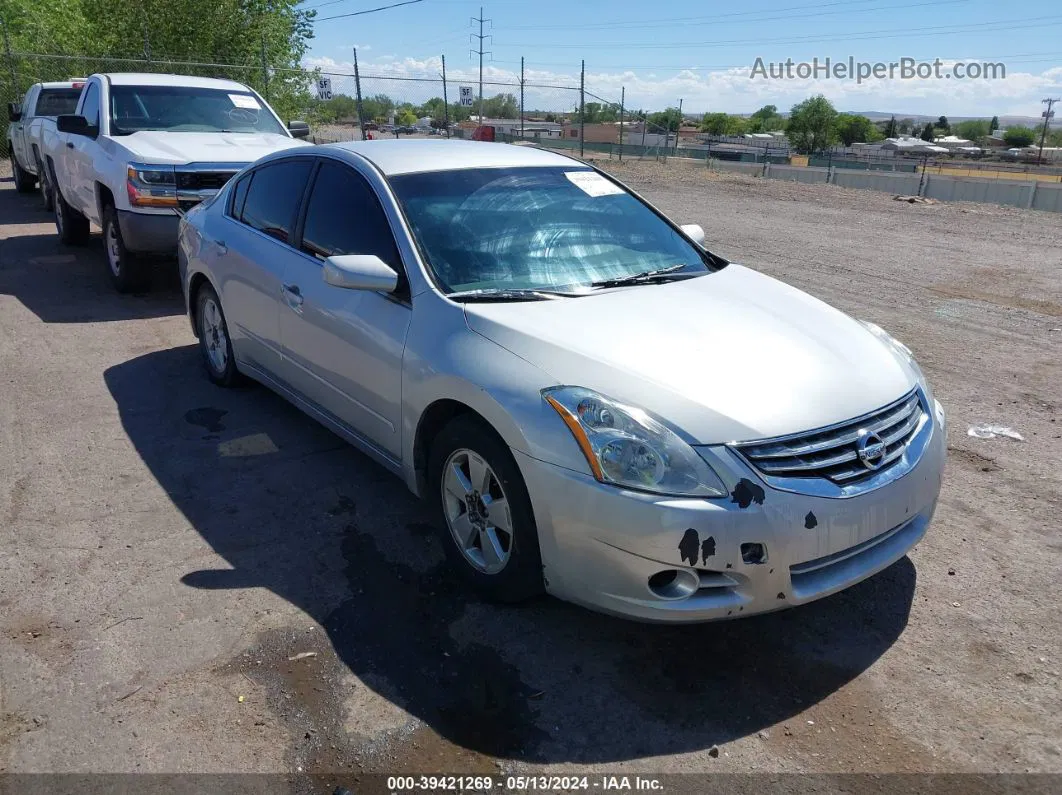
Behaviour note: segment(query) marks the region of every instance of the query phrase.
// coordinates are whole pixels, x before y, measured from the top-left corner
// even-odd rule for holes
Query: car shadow
[[[757,732],[794,716],[859,676],[893,644],[906,625],[915,585],[915,569],[906,558],[873,578],[838,595],[801,608],[739,621],[680,627],[642,625],[602,616],[546,597],[519,608],[490,605],[477,600],[449,573],[425,510],[400,481],[263,387],[219,390],[203,376],[195,345],[148,354],[108,369],[104,375],[126,431],[146,465],[187,519],[230,568],[199,570],[182,576],[184,585],[205,589],[266,588],[304,611],[324,627],[339,659],[360,681],[461,747],[498,756],[552,762],[595,763],[699,750]]]
[[[53,222],[36,194],[20,196],[13,189],[0,189],[0,294],[12,295],[45,323],[80,323],[155,318],[182,314],[184,310],[176,259],[151,260],[153,280],[151,290],[139,295],[121,295],[116,292],[111,282],[100,234],[93,234],[88,244],[82,247],[64,246],[55,234]],[[24,226],[42,224],[47,231],[25,230]]]

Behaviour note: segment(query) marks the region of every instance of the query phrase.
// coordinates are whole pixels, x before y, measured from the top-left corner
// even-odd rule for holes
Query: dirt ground
[[[446,772],[780,773],[839,772],[1062,773],[1062,623],[1057,602],[1062,575],[1062,216],[983,205],[899,203],[884,193],[712,174],[693,164],[613,163],[605,165],[679,221],[702,224],[712,250],[780,278],[889,330],[914,350],[949,415],[949,467],[934,525],[914,553],[864,584],[806,607],[743,621],[679,628],[637,626],[547,599],[516,609],[477,602],[450,576],[424,510],[398,481],[265,389],[217,390],[202,375],[172,263],[161,263],[150,295],[120,297],[111,290],[98,234],[85,250],[63,248],[36,196],[17,196],[8,176],[0,190],[0,772],[267,772],[311,775],[309,787],[372,792],[367,773]],[[966,429],[980,423],[1011,426],[1024,440],[970,438]]]

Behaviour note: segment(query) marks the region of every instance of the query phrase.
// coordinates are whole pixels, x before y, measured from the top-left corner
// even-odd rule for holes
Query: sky
[[[484,80],[500,83],[516,82],[523,56],[527,84],[578,87],[581,60],[586,59],[586,90],[600,99],[618,102],[624,90],[626,107],[657,110],[683,102],[684,112],[748,113],[768,103],[784,111],[813,94],[825,94],[840,111],[870,111],[949,116],[1040,116],[1045,98],[1062,96],[1062,4],[1055,0],[1002,3],[997,0],[750,0],[746,3],[710,3],[681,0],[494,0],[482,3],[485,34]],[[335,73],[333,91],[353,94],[350,74],[356,45],[364,94],[382,92],[416,102],[441,93],[439,85],[378,79],[373,76],[439,77],[442,55],[446,58],[449,99],[456,98],[458,85],[476,85],[479,56],[471,56],[481,4],[455,0],[424,0],[370,14],[326,19],[394,3],[401,0],[306,0],[300,7],[316,9],[315,35],[305,63]],[[899,63],[903,58],[929,62],[940,58],[939,77],[901,79],[898,67],[891,78],[856,80],[837,75],[801,78],[796,63],[831,62]],[[547,110],[572,110],[578,93],[557,88],[529,89],[525,107]],[[1003,63],[1005,79],[958,79],[954,63]],[[780,76],[785,60],[792,59],[791,77]],[[487,85],[485,95],[514,89]],[[1062,127],[1062,104],[1054,123]],[[759,58],[763,68],[752,75]]]

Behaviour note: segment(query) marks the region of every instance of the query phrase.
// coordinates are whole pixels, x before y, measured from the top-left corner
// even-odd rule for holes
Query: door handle
[[[75,147],[73,143],[68,141],[67,143],[66,141],[66,148],[72,149],[76,148]]]
[[[285,299],[291,309],[297,312],[301,312],[301,307],[304,301],[304,299],[298,286],[293,284],[283,284],[282,289],[285,295]]]
[[[223,255],[227,254],[227,247],[224,241],[219,240],[214,242],[216,250],[219,255]]]

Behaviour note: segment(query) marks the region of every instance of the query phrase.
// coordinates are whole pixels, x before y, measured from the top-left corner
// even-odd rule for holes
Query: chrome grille
[[[917,391],[912,391],[899,400],[867,415],[826,428],[788,436],[733,445],[756,468],[767,477],[804,478],[826,478],[838,484],[847,485],[860,479],[886,470],[899,459],[922,423],[925,411]],[[869,468],[860,460],[858,449],[860,438],[874,433],[884,445],[883,457],[877,467]]]

